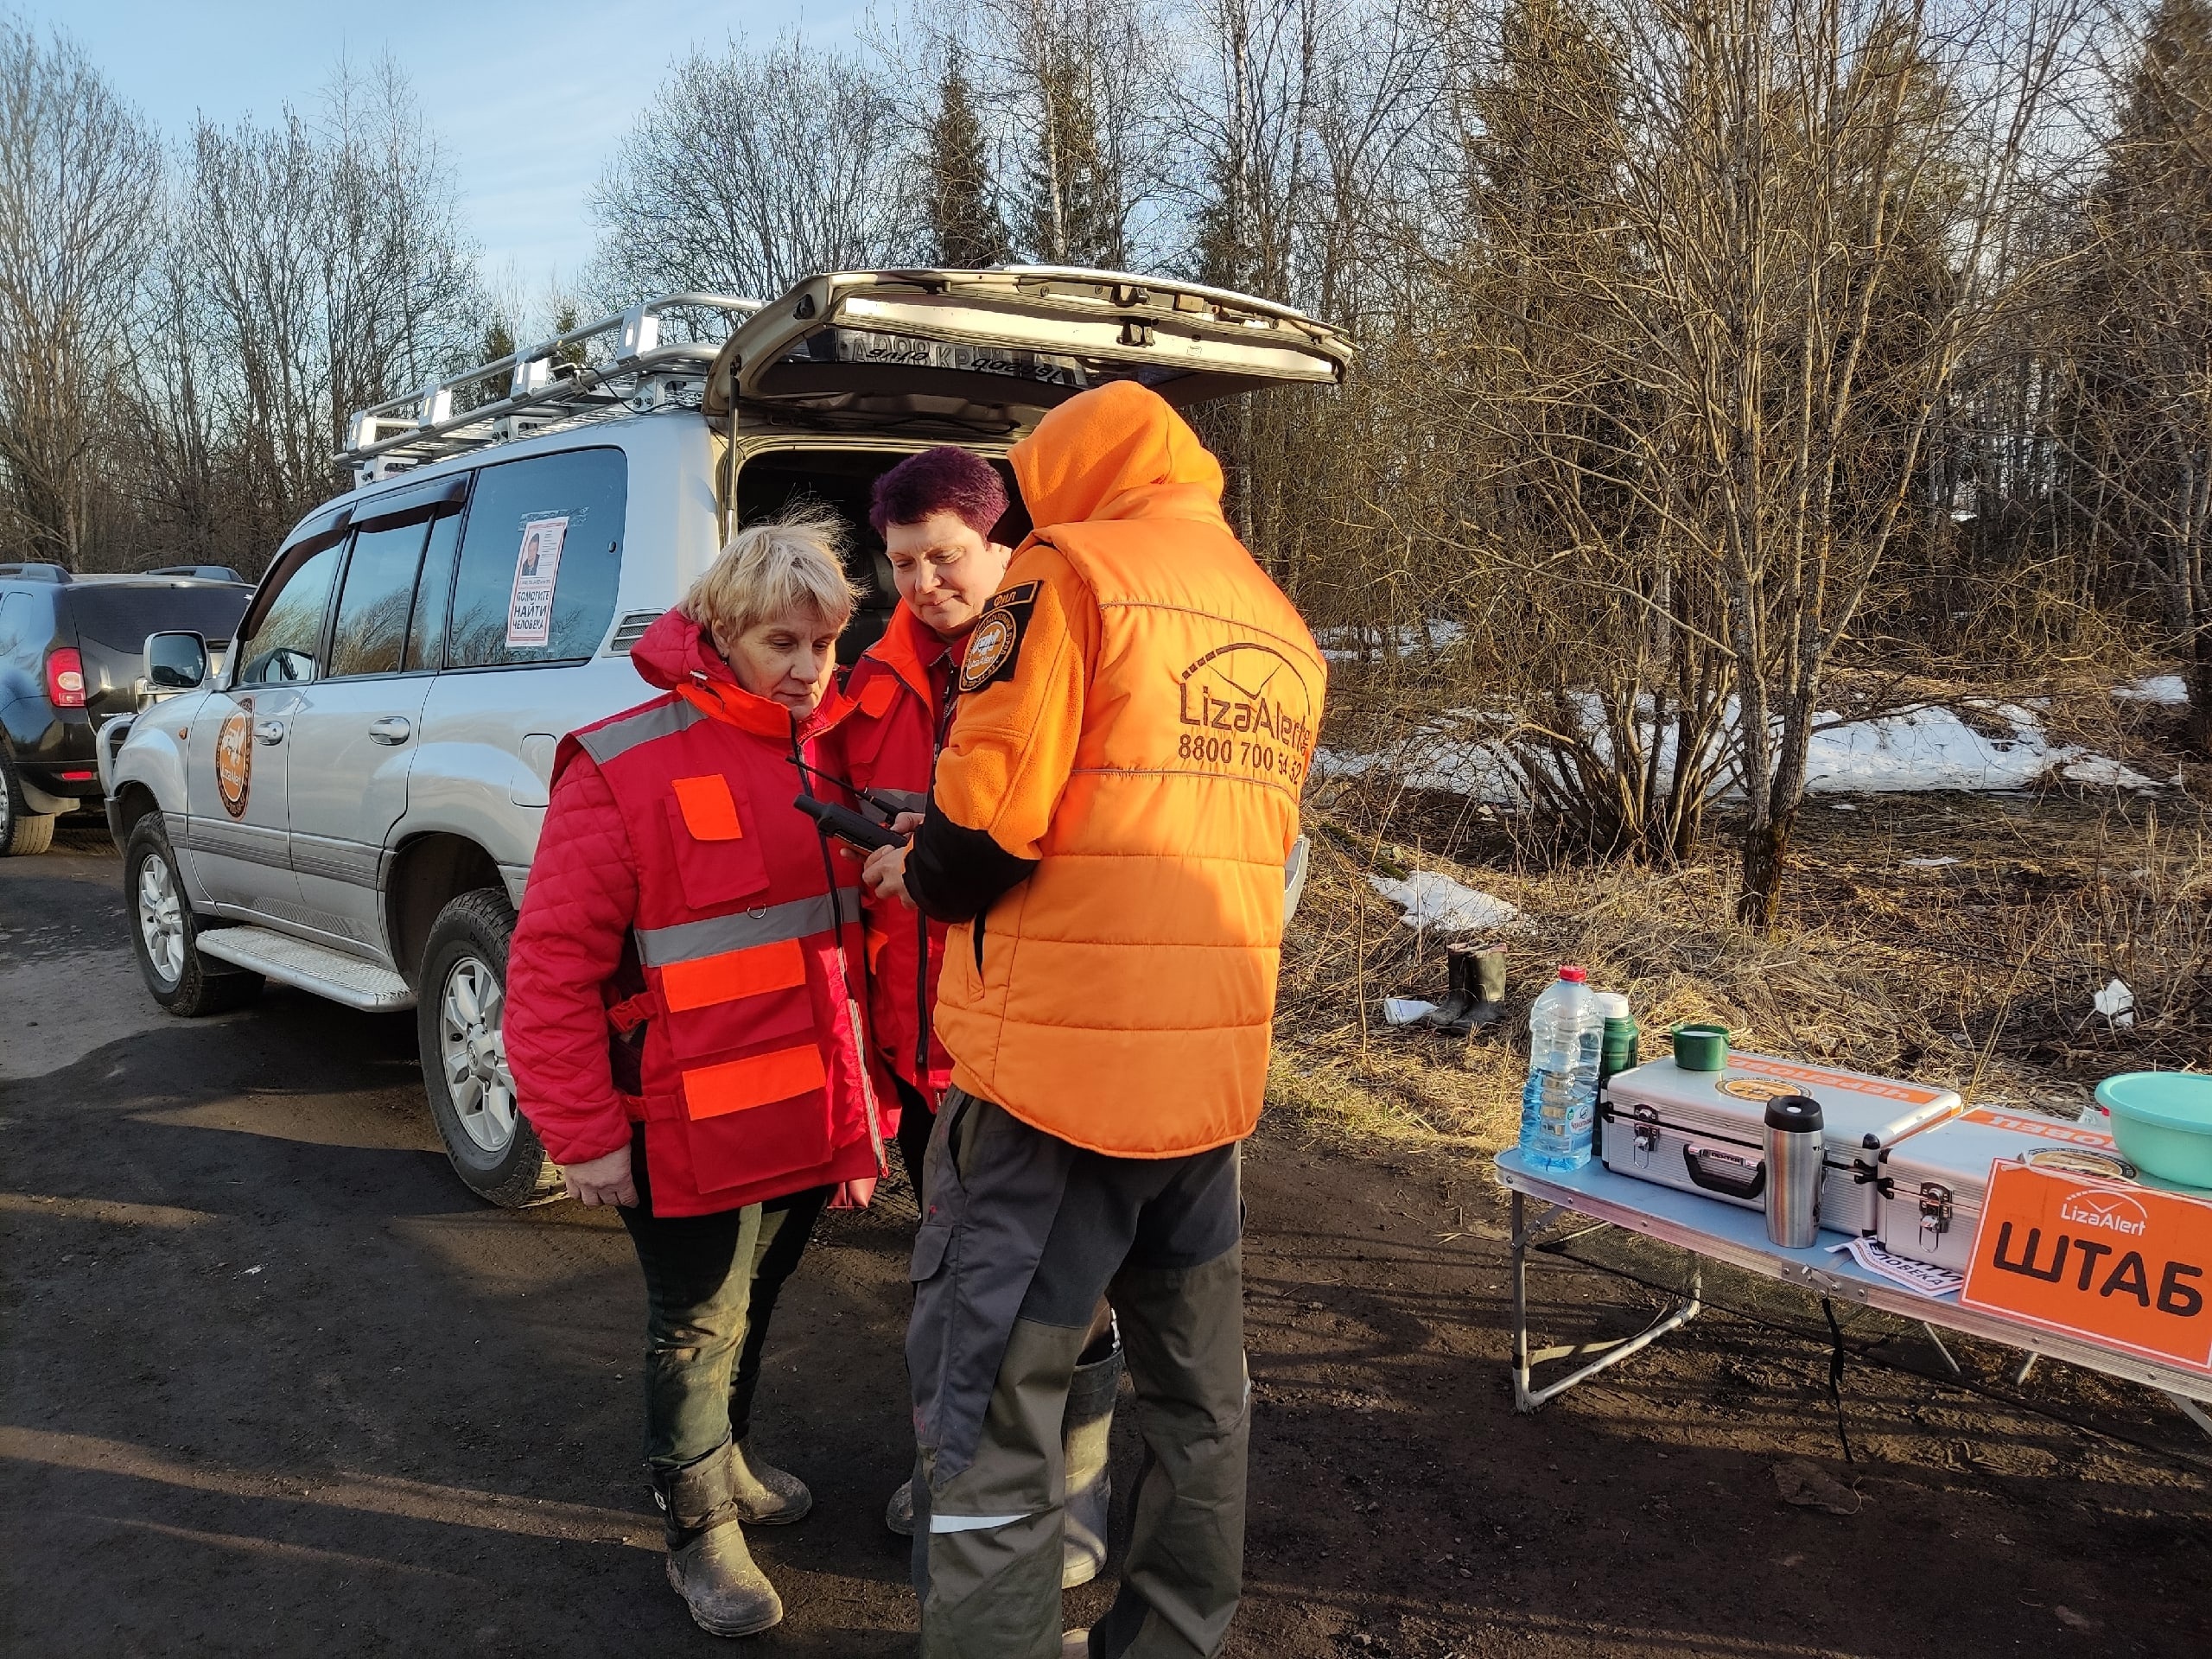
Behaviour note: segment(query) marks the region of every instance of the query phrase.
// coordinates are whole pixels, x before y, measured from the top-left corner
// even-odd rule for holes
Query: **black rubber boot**
[[[1506,993],[1506,954],[1503,947],[1492,945],[1482,949],[1475,954],[1472,969],[1477,1001],[1466,1017],[1471,1029],[1492,1025],[1503,1018],[1504,1012],[1503,1000]]]
[[[1465,1034],[1471,1027],[1470,1017],[1478,1001],[1476,977],[1477,946],[1454,944],[1447,946],[1447,988],[1445,1001],[1427,1016],[1427,1023],[1449,1034]]]
[[[651,1471],[655,1497],[663,1511],[668,1549],[666,1575],[699,1627],[713,1635],[734,1637],[753,1635],[775,1626],[784,1614],[777,1592],[750,1557],[740,1522],[734,1468],[738,1452],[734,1442],[726,1442],[712,1454],[677,1469]]]
[[[911,1538],[914,1532],[915,1522],[912,1481],[911,1477],[895,1491],[887,1503],[884,1519],[887,1528],[896,1535]]]
[[[1118,1339],[1111,1338],[1113,1345],[1103,1357],[1077,1365],[1071,1380],[1064,1418],[1063,1434],[1065,1470],[1063,1588],[1087,1583],[1101,1571],[1107,1554],[1111,1491],[1109,1448],[1115,1399],[1125,1364]]]

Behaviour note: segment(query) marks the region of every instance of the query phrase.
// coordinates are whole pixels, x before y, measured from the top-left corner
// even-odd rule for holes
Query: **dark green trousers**
[[[917,1300],[907,1344],[918,1439],[914,1562],[925,1659],[1058,1659],[1065,1472],[1061,1428],[1068,1387],[1102,1292],[1118,1319],[1145,1452],[1120,1592],[1090,1638],[1096,1659],[1200,1659],[1218,1650],[1241,1593],[1249,1393],[1242,1342],[1241,1217],[1236,1147],[1160,1160],[1113,1159],[1080,1150],[956,1089],[941,1109],[928,1155],[927,1203],[912,1261]]]

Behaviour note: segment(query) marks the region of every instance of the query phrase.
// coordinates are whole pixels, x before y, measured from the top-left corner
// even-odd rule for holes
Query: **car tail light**
[[[96,775],[94,772],[88,770],[67,770],[57,774],[60,780],[66,782],[79,782],[92,781]]]
[[[75,648],[63,647],[50,652],[46,664],[47,684],[50,702],[57,708],[82,708],[86,706],[86,687],[79,652]]]

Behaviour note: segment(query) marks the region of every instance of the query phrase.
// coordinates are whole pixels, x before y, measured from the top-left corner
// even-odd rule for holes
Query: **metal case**
[[[1961,1272],[1969,1266],[1992,1165],[2004,1160],[2057,1165],[2085,1173],[2132,1179],[2134,1173],[2098,1120],[2074,1122],[2032,1112],[1978,1107],[1886,1147],[1876,1187],[1877,1233],[1884,1247],[1897,1255]]]
[[[1669,1057],[1617,1075],[1607,1083],[1599,1114],[1599,1156],[1612,1172],[1710,1197],[1743,1207],[1764,1211],[1767,1174],[1764,1157],[1764,1112],[1768,1099],[1784,1094],[1807,1094],[1820,1103],[1823,1114],[1824,1170],[1819,1203],[1819,1224],[1824,1230],[1859,1234],[1875,1230],[1874,1188],[1884,1146],[1959,1110],[1961,1099],[1953,1090],[1731,1051],[1722,1071],[1683,1071]]]

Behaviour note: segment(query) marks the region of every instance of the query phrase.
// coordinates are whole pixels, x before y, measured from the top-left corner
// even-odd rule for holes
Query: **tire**
[[[45,853],[52,843],[55,821],[53,816],[32,813],[23,795],[14,766],[4,753],[0,753],[0,856],[32,855]]]
[[[197,1017],[239,1007],[257,998],[264,986],[263,976],[207,962],[196,947],[203,924],[191,911],[160,812],[151,810],[137,820],[125,841],[124,888],[134,954],[149,992],[166,1011],[180,1017]]]
[[[477,1194],[503,1207],[519,1208],[560,1196],[561,1175],[519,1109],[501,1038],[509,946],[517,917],[503,890],[486,887],[462,894],[446,905],[430,931],[417,983],[418,1047],[432,1116],[457,1174]]]

